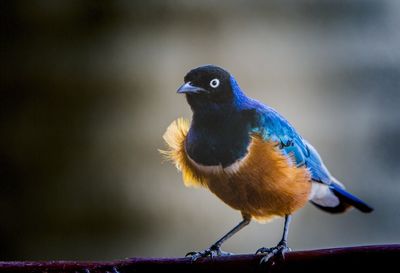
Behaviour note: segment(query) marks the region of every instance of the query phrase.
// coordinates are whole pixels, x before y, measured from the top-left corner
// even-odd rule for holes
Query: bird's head
[[[185,94],[188,102],[190,105],[193,111],[200,110],[206,110],[217,109],[225,105],[232,105],[236,97],[241,94],[240,88],[237,86],[236,82],[229,72],[217,66],[211,65],[204,65],[189,71],[184,78],[184,83],[177,91],[176,93]]]

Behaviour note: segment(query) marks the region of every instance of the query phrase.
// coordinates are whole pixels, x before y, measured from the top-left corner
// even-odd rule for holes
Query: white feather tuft
[[[311,191],[309,198],[309,200],[310,200],[319,205],[325,207],[335,207],[339,205],[340,201],[329,188],[329,186],[328,185],[317,182],[312,182],[312,186]]]

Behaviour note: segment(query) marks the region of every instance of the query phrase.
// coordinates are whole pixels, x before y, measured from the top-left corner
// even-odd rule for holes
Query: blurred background
[[[204,249],[240,220],[240,213],[229,208],[206,190],[185,188],[175,167],[162,161],[157,149],[165,147],[161,137],[169,123],[180,116],[191,118],[191,112],[184,98],[175,93],[189,68],[210,63],[225,67],[234,75],[247,94],[277,109],[318,149],[332,173],[346,184],[348,189],[374,206],[376,210],[369,215],[353,211],[343,215],[329,215],[310,205],[295,214],[289,238],[290,246],[296,250],[341,246],[400,243],[400,156],[400,49],[400,2],[395,0],[243,1],[63,1],[1,1],[0,158],[0,260],[45,259],[116,259],[135,256],[182,256],[188,251]],[[279,219],[265,225],[253,223],[225,244],[224,250],[250,254],[260,247],[276,245],[281,236],[283,220]]]

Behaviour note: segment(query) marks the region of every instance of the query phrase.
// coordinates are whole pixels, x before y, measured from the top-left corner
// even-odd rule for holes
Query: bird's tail
[[[373,211],[373,208],[357,197],[350,193],[346,191],[340,182],[334,180],[329,186],[329,194],[333,194],[339,200],[339,204],[335,206],[328,206],[322,205],[319,201],[318,203],[313,200],[310,201],[319,208],[325,211],[332,213],[339,213],[343,212],[352,207],[356,208],[362,212],[369,213]]]

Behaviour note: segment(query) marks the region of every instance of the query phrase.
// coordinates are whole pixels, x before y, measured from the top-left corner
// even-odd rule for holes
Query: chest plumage
[[[209,116],[204,114],[199,117],[194,116],[192,123],[185,139],[185,150],[190,158],[199,164],[206,166],[222,165],[223,167],[227,167],[246,155],[248,146],[250,142],[250,137],[249,132],[251,125],[249,121],[251,117],[251,113],[247,111],[235,112],[237,111],[228,111],[218,115]]]
[[[246,215],[252,216],[257,220],[264,221],[276,216],[288,215],[306,204],[311,190],[310,175],[307,169],[303,167],[298,168],[291,161],[279,151],[276,142],[266,141],[258,134],[247,135],[249,139],[245,149],[245,153],[235,161],[225,165],[221,164],[212,166],[200,163],[188,153],[185,144],[188,138],[189,122],[179,118],[169,126],[164,138],[169,146],[169,150],[162,152],[175,163],[178,169],[182,172],[185,185],[190,186],[202,186],[206,187],[228,205]]]

